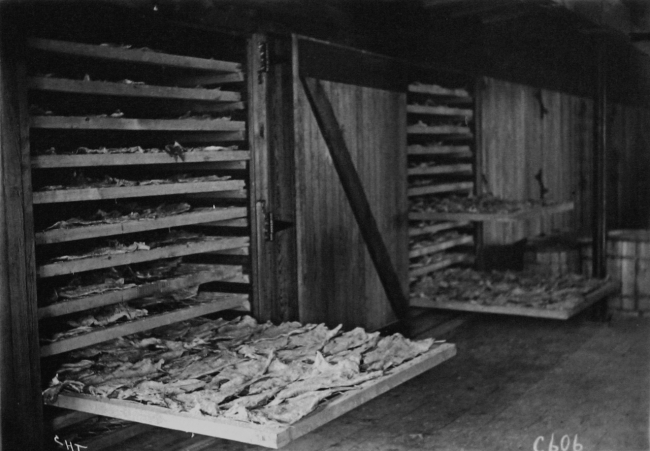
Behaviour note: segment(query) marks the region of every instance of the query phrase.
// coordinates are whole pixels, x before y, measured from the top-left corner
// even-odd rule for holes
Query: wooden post
[[[482,100],[486,86],[486,80],[482,77],[477,77],[474,83],[473,99],[474,113],[472,126],[474,135],[472,149],[473,153],[474,175],[474,195],[479,196],[484,194],[484,159],[482,142],[483,138],[482,134],[483,130],[482,117]],[[474,222],[475,263],[477,269],[482,270],[486,269],[484,259],[484,242],[483,222]]]
[[[607,50],[604,38],[596,37],[597,53],[597,80],[594,101],[594,124],[593,205],[592,222],[593,244],[593,277],[602,278],[607,276],[606,259],[606,240],[607,236],[606,223],[607,213],[606,206],[606,178],[607,172],[606,165],[607,119],[607,65]]]
[[[332,106],[320,82],[316,79],[300,76],[301,82],[321,132],[329,150],[334,166],[337,172],[374,265],[392,308],[398,319],[405,320],[407,315],[408,300],[402,290],[399,278],[397,274],[372,212],[359,175],[356,170],[339,124],[334,113]]]
[[[21,23],[16,4],[0,4],[0,335],[0,431],[1,441],[0,450],[5,451],[24,449],[37,451],[43,449],[43,412],[41,392],[34,254],[33,218],[31,200],[31,178],[29,152],[29,127],[23,58],[25,54],[23,37],[17,24]]]
[[[253,312],[259,320],[264,321],[270,319],[271,313],[269,306],[272,298],[274,278],[270,276],[271,254],[268,243],[265,239],[265,215],[269,207],[269,176],[268,171],[269,163],[267,129],[267,103],[266,99],[267,85],[267,74],[261,56],[266,40],[265,36],[261,34],[254,34],[249,38],[247,51],[248,95],[247,101],[248,111],[248,132],[250,149],[251,153],[248,190],[250,199],[251,259],[252,284],[253,288],[252,301]]]
[[[251,223],[252,239],[253,299],[254,313],[260,321],[270,320],[276,322],[295,320],[299,319],[297,288],[295,214],[295,175],[293,133],[293,86],[291,54],[291,41],[286,38],[272,37],[256,33],[249,41],[248,56],[248,83],[249,139],[251,147],[250,176]]]

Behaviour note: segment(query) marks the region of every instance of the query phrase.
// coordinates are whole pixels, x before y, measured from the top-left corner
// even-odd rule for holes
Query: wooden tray
[[[242,309],[249,310],[249,305],[247,301],[247,295],[231,294],[229,298],[182,308],[172,311],[149,316],[129,322],[98,328],[90,332],[40,346],[41,357],[59,354],[125,336],[209,314],[230,309]]]
[[[271,448],[279,448],[384,393],[400,384],[405,382],[438,365],[456,354],[456,347],[452,344],[443,344],[402,365],[391,373],[373,381],[363,388],[349,392],[331,400],[311,414],[291,425],[283,426],[265,426],[206,416],[199,417],[186,413],[177,413],[162,407],[141,404],[128,401],[100,398],[87,395],[68,393],[60,394],[54,405],[59,407],[177,430],[264,446]]]
[[[64,41],[33,38],[28,40],[29,48],[66,55],[99,59],[118,62],[161,66],[177,68],[219,72],[241,72],[241,65],[237,63],[187,56],[137,49],[86,44]]]
[[[194,211],[158,218],[130,220],[122,222],[106,224],[100,224],[80,227],[55,229],[35,233],[35,245],[56,243],[130,233],[184,226],[216,222],[220,221],[246,217],[247,211],[245,207],[233,207],[231,208],[217,208]]]
[[[119,254],[111,254],[49,263],[37,267],[37,277],[43,278],[76,273],[93,270],[163,259],[179,257],[188,255],[220,251],[248,246],[250,237],[222,237],[222,239],[214,240],[202,240],[170,245],[147,250],[140,250],[132,252]]]
[[[409,213],[409,220],[444,220],[463,221],[486,222],[506,222],[519,221],[547,215],[570,211],[574,209],[574,201],[528,209],[512,213],[463,213],[425,212]]]
[[[570,318],[588,307],[601,300],[620,291],[620,283],[610,281],[601,287],[585,295],[582,302],[570,309],[565,310],[528,307],[510,306],[492,306],[476,304],[468,302],[458,301],[435,302],[429,299],[417,298],[412,298],[409,306],[423,308],[432,308],[449,310],[510,315],[565,320]]]
[[[440,165],[428,167],[421,167],[409,168],[407,172],[408,176],[423,175],[450,174],[472,172],[472,164],[452,164],[450,165]]]
[[[449,192],[473,190],[474,186],[474,182],[459,182],[455,183],[435,184],[408,188],[407,193],[408,197],[416,196]],[[409,220],[435,220],[442,219],[463,220],[466,218],[456,218],[422,217],[424,218],[416,217],[412,217],[409,214]]]
[[[443,259],[435,261],[428,265],[414,268],[409,270],[409,277],[416,277],[446,268],[454,264],[463,263],[473,263],[474,257],[468,254],[448,253]]]
[[[421,227],[411,226],[409,229],[409,237],[417,236],[427,234],[431,234],[440,232],[446,230],[464,227],[471,225],[471,223],[467,221],[463,221],[459,222],[447,222],[435,223]]]
[[[447,249],[465,244],[473,244],[473,235],[462,235],[447,240],[439,242],[426,246],[416,248],[412,248],[409,252],[409,258],[414,258],[440,252]]]
[[[28,82],[28,88],[36,90],[55,92],[127,97],[135,97],[155,99],[167,99],[190,100],[209,102],[236,102],[241,100],[241,94],[237,92],[223,91],[216,89],[199,89],[133,84],[129,84],[113,82],[95,81],[40,77],[29,77]]]
[[[411,104],[407,106],[407,113],[421,114],[425,115],[442,116],[447,116],[467,118],[473,118],[473,110],[464,108],[453,108],[445,106],[433,106],[423,105]]]
[[[470,146],[466,145],[451,146],[451,145],[446,146],[440,145],[424,145],[414,144],[407,147],[408,155],[450,155],[460,157],[469,157],[473,154]]]
[[[224,271],[223,267],[236,269],[236,265],[218,265],[215,269],[215,265],[183,264],[180,268],[186,268],[186,272],[169,278],[146,283],[123,289],[110,291],[62,301],[38,308],[37,313],[38,319],[48,318],[65,315],[90,309],[119,303],[154,295],[161,295],[209,282],[222,281],[237,281],[238,277],[228,273],[233,271]]]
[[[121,118],[86,116],[32,116],[30,126],[37,129],[85,130],[157,131],[161,132],[180,131],[199,131],[206,132],[239,131],[245,130],[245,123],[241,121],[233,121],[222,119],[149,119]]]
[[[99,154],[71,155],[40,155],[31,157],[31,165],[33,169],[76,167],[115,166],[166,164],[200,163],[234,161],[245,161],[250,159],[250,152],[246,150],[229,150],[227,151],[203,151],[187,152],[176,158],[166,153]]]
[[[67,189],[33,192],[33,204],[40,204],[66,202],[91,201],[96,200],[154,196],[200,193],[208,193],[222,191],[232,191],[242,189],[246,184],[241,180],[226,180],[222,181],[188,182],[184,183],[167,183],[156,185],[149,185],[114,187],[110,187]]]

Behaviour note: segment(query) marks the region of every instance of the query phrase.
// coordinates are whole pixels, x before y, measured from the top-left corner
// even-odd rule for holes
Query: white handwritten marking
[[[569,435],[563,435],[559,442],[559,447],[555,442],[555,437],[553,432],[550,438],[548,448],[545,449],[543,442],[545,442],[544,436],[540,436],[535,439],[533,446],[533,451],[583,451],[583,445],[578,442],[578,435],[576,434],[573,439],[573,443]]]

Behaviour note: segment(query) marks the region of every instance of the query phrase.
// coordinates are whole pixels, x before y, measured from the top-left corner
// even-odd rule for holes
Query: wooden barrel
[[[641,230],[626,229],[609,231],[607,237],[607,272],[609,276],[621,282],[620,298],[614,298],[612,306],[628,312],[650,312],[650,230]],[[582,272],[586,275],[592,275],[592,249],[591,238],[580,240],[581,244],[580,248]]]
[[[579,252],[575,240],[564,236],[539,236],[541,237],[528,238],[524,252],[524,270],[533,271],[544,274],[555,275],[560,275],[570,273],[578,273],[580,270],[580,263]]]

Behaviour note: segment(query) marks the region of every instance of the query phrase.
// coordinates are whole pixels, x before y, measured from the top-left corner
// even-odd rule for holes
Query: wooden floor
[[[326,450],[334,451],[471,450],[534,450],[574,450],[575,436],[583,451],[606,450],[619,451],[649,450],[650,319],[616,318],[610,323],[589,322],[582,316],[566,322],[549,320],[483,315],[474,318],[453,332],[449,340],[458,345],[458,356],[282,448],[287,451]],[[265,448],[142,426],[138,435],[102,448],[111,450],[228,451],[251,451]],[[100,449],[99,443],[89,449]]]

